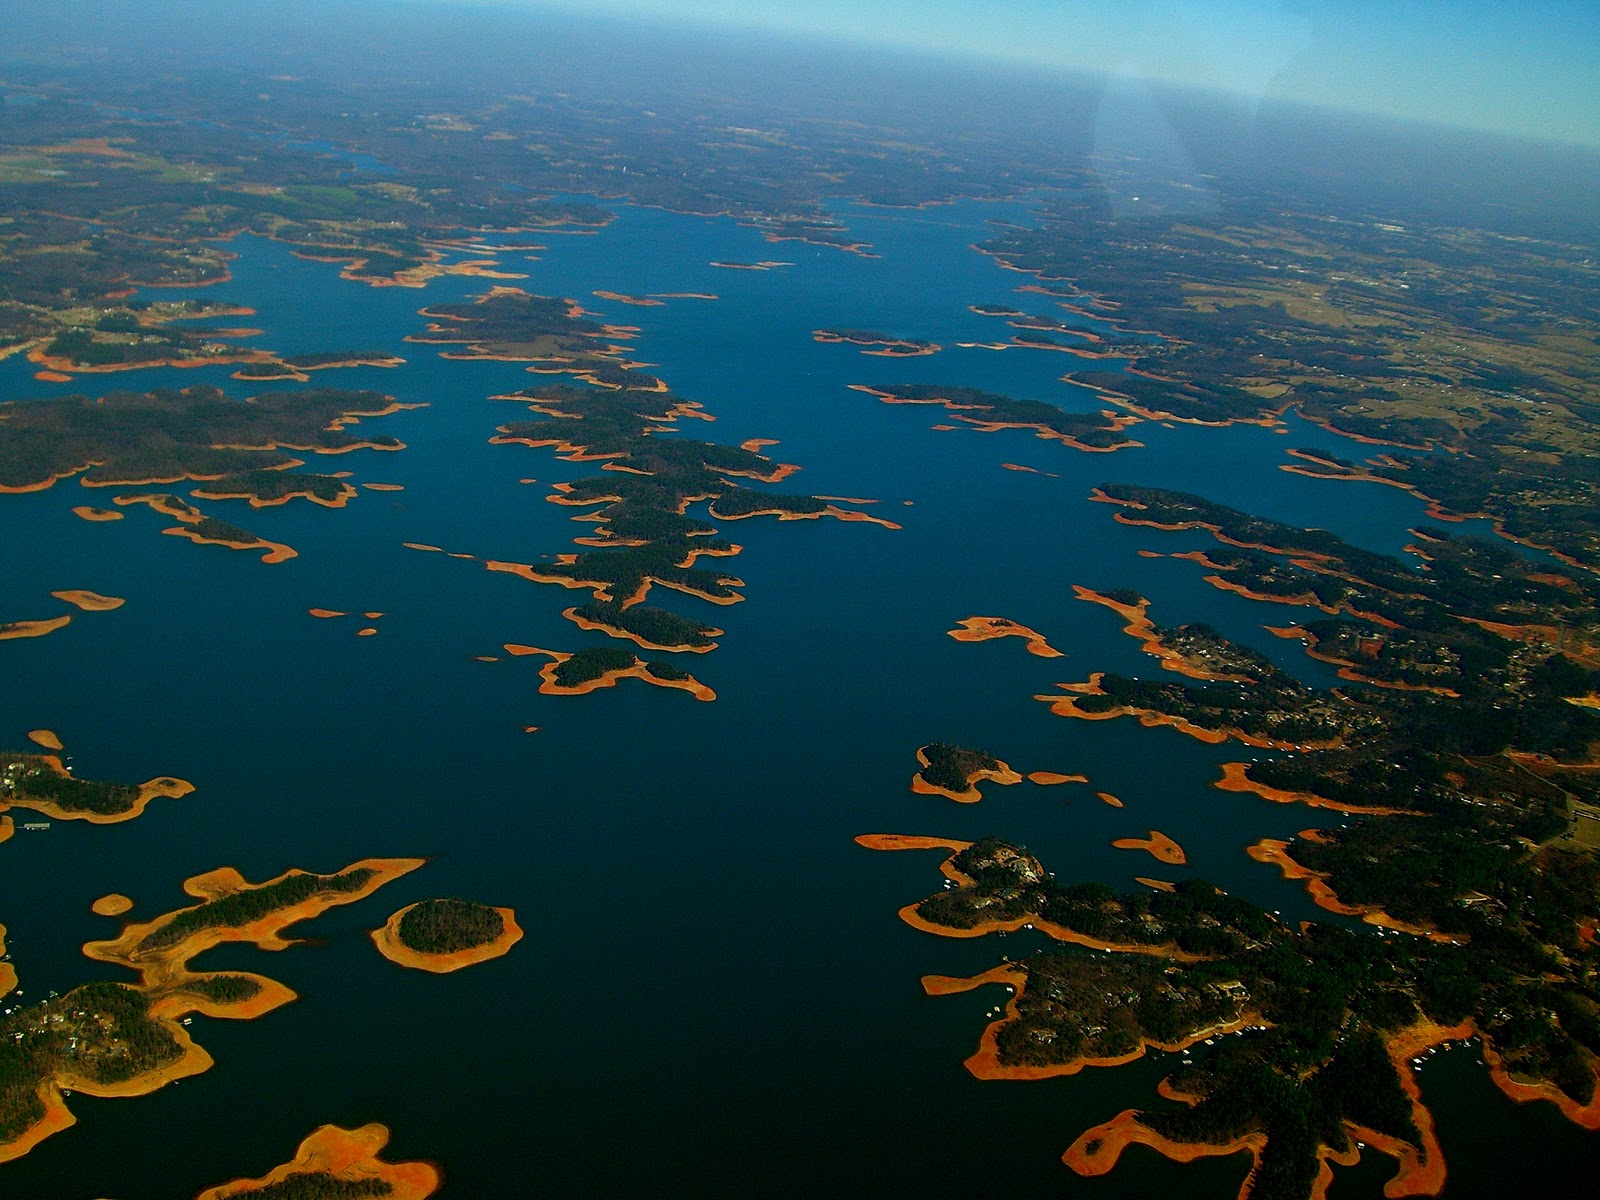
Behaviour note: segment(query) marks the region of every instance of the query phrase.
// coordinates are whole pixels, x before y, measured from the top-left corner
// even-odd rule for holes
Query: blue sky
[[[1039,65],[1124,73],[1147,80],[1218,88],[1250,97],[1283,99],[1384,116],[1396,116],[1600,147],[1600,0],[1151,0],[785,0],[780,4],[733,0],[432,0],[661,19],[774,31],[937,53],[986,56]]]

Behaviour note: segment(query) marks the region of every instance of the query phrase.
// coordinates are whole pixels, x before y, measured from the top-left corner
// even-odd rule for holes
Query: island
[[[817,329],[812,334],[814,341],[825,344],[847,344],[861,347],[864,354],[887,357],[913,357],[931,355],[942,349],[939,344],[927,340],[900,338],[872,330],[854,329]]]
[[[260,1178],[235,1180],[203,1191],[195,1200],[298,1200],[353,1200],[358,1197],[385,1197],[389,1200],[424,1200],[436,1192],[441,1181],[438,1170],[427,1162],[388,1163],[379,1157],[390,1137],[387,1127],[373,1123],[352,1130],[333,1125],[323,1125],[302,1141],[293,1159]]]
[[[887,404],[931,405],[946,409],[967,426],[989,433],[1007,429],[1031,429],[1041,439],[1057,441],[1087,452],[1107,452],[1140,446],[1139,442],[1121,437],[1122,431],[1140,420],[1136,417],[1103,412],[1083,413],[1069,412],[1040,401],[1018,399],[973,388],[923,384],[899,385],[880,387],[852,383],[851,389],[874,396]]]
[[[421,859],[367,859],[327,876],[293,869],[266,883],[251,884],[229,867],[187,879],[183,889],[202,903],[125,926],[118,938],[87,943],[82,950],[89,958],[127,968],[139,976],[137,985],[94,981],[40,1002],[17,1007],[0,1020],[0,1138],[0,1163],[21,1156],[45,1139],[70,1127],[75,1121],[62,1096],[67,1090],[102,1097],[146,1095],[171,1081],[206,1071],[213,1060],[181,1023],[189,1014],[238,1019],[257,1017],[295,999],[293,990],[268,977],[237,971],[191,971],[189,960],[220,943],[241,942],[272,950],[291,946],[282,931],[333,906],[352,903],[423,864]]]
[[[611,647],[593,647],[571,653],[518,644],[505,644],[504,651],[513,656],[543,656],[551,660],[541,669],[539,693],[553,695],[580,695],[614,686],[623,678],[636,678],[655,686],[686,691],[701,701],[713,701],[716,693],[677,666],[666,662],[641,659],[627,651]]]
[[[917,757],[921,769],[912,777],[911,790],[916,794],[939,795],[961,803],[975,803],[983,798],[977,786],[980,781],[990,781],[1003,785],[1020,783],[1023,777],[1003,762],[983,751],[936,742],[918,748]]]
[[[395,912],[383,926],[371,935],[381,955],[397,964],[434,973],[448,973],[504,955],[524,936],[511,908],[496,908],[456,898],[424,900]]]
[[[97,825],[131,820],[142,814],[151,801],[158,798],[182,798],[194,791],[194,786],[185,780],[163,775],[138,785],[109,781],[80,779],[67,768],[57,754],[37,754],[0,750],[0,813],[11,807],[27,808],[59,820],[81,819]],[[47,739],[34,739],[46,743],[59,740],[52,735]]]
[[[1024,639],[1028,653],[1036,656],[1049,658],[1062,657],[1063,653],[1049,646],[1045,636],[1027,627],[1006,618],[998,617],[975,616],[962,619],[957,624],[957,628],[946,632],[949,637],[962,642],[983,642],[1011,636],[1019,637]]]

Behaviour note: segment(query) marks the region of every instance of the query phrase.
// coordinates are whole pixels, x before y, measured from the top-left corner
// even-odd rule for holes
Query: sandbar
[[[0,640],[24,639],[47,635],[69,624],[72,618],[68,615],[46,620],[28,620],[9,622],[0,622]]]
[[[1169,881],[1162,880],[1149,877],[1137,876],[1133,878],[1135,882],[1153,889],[1166,892],[1176,892],[1175,885]]]
[[[1025,639],[1028,653],[1047,658],[1064,657],[1063,653],[1049,646],[1044,636],[1027,627],[1003,617],[972,616],[959,621],[956,629],[947,631],[947,635],[958,641],[974,643],[1015,636]]]
[[[405,490],[404,485],[389,483],[365,482],[360,485],[363,489],[381,492],[397,492]]]
[[[1028,774],[1026,778],[1035,785],[1050,786],[1071,783],[1086,783],[1090,780],[1086,775],[1076,774],[1066,774],[1049,771],[1035,771]]]
[[[450,972],[505,955],[525,934],[515,919],[514,911],[508,907],[497,907],[493,910],[502,917],[503,927],[500,936],[480,945],[445,954],[430,954],[414,950],[403,943],[399,935],[399,923],[416,905],[412,904],[392,914],[383,927],[371,933],[373,942],[384,957],[402,966],[441,974]]]
[[[320,608],[311,608],[307,610],[312,617],[323,619],[339,618],[348,615],[343,611]]]
[[[77,516],[87,521],[96,522],[106,522],[124,519],[125,514],[114,510],[108,510],[86,505],[74,506],[71,511]]]
[[[27,737],[36,744],[48,750],[58,752],[64,749],[63,744],[57,734],[48,729],[36,729],[28,732]]]
[[[369,626],[357,631],[356,637],[369,637],[378,634],[378,628]]]
[[[52,597],[73,605],[83,611],[109,611],[121,607],[126,601],[122,598],[107,596],[86,589],[57,590],[51,593]]]
[[[117,893],[109,893],[98,898],[91,904],[91,911],[96,915],[112,917],[120,916],[130,911],[134,907],[133,902],[128,896]]]
[[[1120,808],[1124,807],[1124,802],[1112,793],[1101,791],[1096,793],[1098,798],[1111,807]]]
[[[981,768],[967,774],[967,788],[959,792],[927,782],[921,771],[913,775],[910,786],[912,792],[923,795],[939,795],[960,803],[976,803],[984,798],[977,785],[981,781],[991,781],[1004,786],[1020,783],[1023,777],[1003,761],[996,759],[997,766],[993,768]],[[926,755],[926,747],[917,749],[916,758],[923,769],[931,765]]]
[[[373,1182],[388,1184],[388,1200],[425,1200],[437,1191],[441,1175],[431,1164],[419,1161],[398,1163],[383,1162],[378,1156],[389,1140],[389,1130],[375,1122],[353,1130],[325,1124],[302,1141],[292,1161],[274,1168],[268,1175],[255,1179],[237,1179],[202,1192],[195,1200],[231,1200],[245,1197],[299,1175],[329,1174],[343,1183],[362,1184]]]
[[[1130,838],[1116,839],[1111,843],[1113,847],[1121,849],[1133,849],[1146,851],[1159,860],[1170,865],[1183,865],[1187,863],[1187,857],[1181,846],[1165,834],[1152,829],[1144,839]]]

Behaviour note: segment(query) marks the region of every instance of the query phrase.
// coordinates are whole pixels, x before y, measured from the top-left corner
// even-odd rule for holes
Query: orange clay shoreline
[[[1027,652],[1036,656],[1051,658],[1062,657],[1063,653],[1051,647],[1043,635],[1025,626],[1002,617],[973,616],[959,620],[957,628],[947,631],[948,636],[960,642],[977,643],[1013,636],[1025,639]]]
[[[17,986],[18,979],[15,967],[10,962],[0,962],[0,997],[4,997]],[[4,925],[0,923],[0,956],[5,954],[5,941],[6,929]]]
[[[1245,675],[1214,672],[1164,644],[1156,627],[1147,615],[1150,600],[1142,598],[1138,605],[1125,604],[1081,585],[1072,585],[1077,598],[1110,608],[1127,622],[1123,632],[1143,642],[1140,649],[1158,659],[1162,668],[1195,679],[1204,681],[1254,683],[1254,679]]]
[[[981,1037],[978,1049],[963,1063],[972,1076],[984,1080],[1035,1080],[1075,1075],[1085,1069],[1122,1066],[1143,1057],[1147,1048],[1175,1052],[1185,1050],[1207,1039],[1240,1031],[1250,1026],[1267,1023],[1259,1014],[1245,1012],[1232,1022],[1219,1022],[1171,1043],[1142,1038],[1138,1047],[1122,1055],[1101,1057],[1082,1056],[1063,1063],[1038,1066],[1005,1065],[999,1059],[997,1039],[1000,1028],[1019,1017],[1018,1004],[1025,991],[1027,976],[1016,964],[1005,963],[974,977],[923,976],[922,983],[926,995],[937,996],[963,993],[988,984],[1002,984],[1014,989],[1002,1017],[990,1023]]]
[[[150,1094],[169,1082],[204,1072],[212,1065],[212,1057],[193,1041],[179,1021],[191,1013],[230,1019],[253,1019],[292,1001],[297,995],[280,982],[248,972],[190,972],[187,963],[201,952],[224,942],[247,942],[272,951],[292,945],[280,936],[282,929],[337,905],[352,903],[424,862],[420,859],[365,859],[345,869],[371,868],[376,874],[355,892],[319,893],[296,905],[267,914],[242,926],[215,926],[198,929],[173,945],[142,950],[143,941],[178,915],[170,912],[147,922],[128,924],[116,939],[86,943],[82,952],[91,959],[125,967],[140,975],[139,987],[153,998],[147,1013],[180,1050],[175,1061],[114,1084],[102,1084],[62,1069],[42,1083],[38,1093],[45,1115],[17,1138],[0,1146],[0,1163],[23,1156],[44,1139],[76,1123],[62,1096],[68,1090],[102,1098]],[[187,879],[183,889],[202,902],[263,885],[250,885],[233,868],[223,868]],[[246,979],[257,985],[255,995],[235,1003],[220,1003],[188,988],[192,982],[221,974]],[[304,872],[289,871],[277,879]]]
[[[70,615],[44,620],[27,620],[8,622],[0,622],[0,641],[44,636],[66,626],[72,619]]]
[[[1160,861],[1169,865],[1183,865],[1187,863],[1187,857],[1181,846],[1168,836],[1152,828],[1145,839],[1131,838],[1119,838],[1111,843],[1114,848],[1144,850]]]
[[[436,1168],[425,1162],[388,1163],[378,1156],[389,1141],[389,1130],[375,1122],[350,1131],[332,1124],[320,1127],[301,1142],[292,1161],[274,1168],[268,1175],[255,1179],[238,1179],[204,1191],[195,1200],[240,1200],[300,1174],[328,1174],[344,1183],[361,1184],[372,1182],[389,1185],[384,1194],[391,1200],[424,1200],[436,1192],[441,1178]]]
[[[1403,921],[1388,914],[1376,905],[1355,906],[1344,903],[1327,883],[1328,875],[1303,866],[1287,854],[1291,842],[1275,839],[1264,839],[1247,848],[1247,854],[1255,861],[1275,866],[1280,870],[1284,879],[1291,881],[1305,881],[1307,894],[1319,908],[1340,915],[1358,918],[1367,924],[1447,944],[1459,944],[1462,938],[1442,933],[1432,928]],[[1318,840],[1319,830],[1303,830],[1298,836],[1310,840]]]
[[[11,807],[30,809],[58,820],[83,820],[93,824],[113,824],[134,819],[141,815],[152,800],[159,798],[177,799],[189,795],[195,790],[194,785],[185,780],[163,775],[141,784],[129,810],[119,813],[107,814],[83,810],[68,810],[47,799],[13,795],[6,801],[0,801],[0,813]],[[56,774],[64,778],[71,777],[71,772],[56,754],[37,755],[38,760]]]
[[[745,598],[737,593],[724,596],[714,595],[677,581],[660,579],[646,574],[633,594],[625,597],[616,597],[609,589],[609,581],[576,579],[566,576],[541,573],[535,565],[484,559],[485,568],[491,571],[513,574],[536,583],[553,584],[572,589],[589,589],[597,601],[617,601],[623,609],[644,601],[653,586],[660,586],[699,598],[713,604],[728,605],[740,602]],[[726,577],[719,580],[724,586],[733,587],[743,586],[743,581],[732,577]],[[575,561],[577,556],[561,555],[557,560],[565,562]]]
[[[76,589],[53,591],[52,597],[73,605],[83,611],[97,612],[113,610],[122,606],[126,602],[122,598],[107,596],[88,590]]]
[[[1067,774],[1049,771],[1035,771],[1027,774],[1028,781],[1036,785],[1045,786],[1051,786],[1069,783],[1086,783],[1090,781],[1086,775],[1078,774]]]
[[[386,958],[401,966],[441,974],[448,973],[505,955],[524,935],[510,907],[497,907],[493,910],[502,917],[503,926],[501,934],[491,941],[459,951],[441,954],[422,953],[404,944],[399,935],[400,922],[417,904],[412,904],[392,914],[385,925],[370,935],[379,952]]]
[[[1040,423],[989,421],[964,414],[976,407],[944,398],[907,399],[865,384],[850,384],[849,388],[878,398],[883,403],[893,405],[911,404],[940,406],[955,414],[955,419],[982,432],[996,432],[1009,429],[1032,430],[1039,439],[1061,442],[1081,451],[1093,453],[1107,453],[1140,446],[1139,442],[1129,439],[1105,447],[1089,445]],[[1112,416],[1113,433],[1138,423],[1139,418],[1122,414]]]
[[[96,899],[91,906],[91,910],[95,915],[113,917],[122,915],[130,911],[133,907],[133,901],[125,895],[117,893],[109,893]]]
[[[943,348],[935,343],[919,343],[913,340],[888,337],[872,337],[848,336],[832,330],[819,329],[812,332],[813,340],[822,344],[846,344],[865,348],[862,352],[869,355],[888,357],[907,357],[928,356],[938,352]]]
[[[92,522],[106,522],[124,519],[125,514],[114,510],[108,510],[86,505],[74,506],[71,512],[82,519]]]
[[[1315,634],[1305,628],[1297,626],[1275,627],[1267,626],[1267,631],[1277,637],[1287,640],[1299,640],[1303,642],[1308,657],[1338,667],[1337,674],[1339,678],[1389,690],[1423,692],[1439,695],[1454,699],[1459,698],[1459,692],[1443,686],[1381,680],[1359,672],[1356,668],[1357,663],[1318,650],[1319,640]]]
[[[1040,918],[1037,914],[1024,914],[1010,920],[989,920],[969,928],[959,928],[932,923],[922,918],[918,911],[921,901],[900,908],[898,917],[915,929],[945,937],[968,939],[981,937],[993,932],[1015,932],[1028,925],[1058,941],[1108,952],[1130,953],[1162,958],[1179,963],[1203,962],[1205,957],[1184,952],[1174,943],[1157,944],[1115,943],[1091,937]],[[933,849],[950,849],[959,854],[973,843],[909,835],[867,834],[858,836],[854,841],[868,849],[886,851]],[[954,866],[953,854],[941,864],[940,871],[948,879],[964,888],[973,886],[974,881]]]
[[[1275,788],[1251,779],[1248,774],[1250,764],[1245,762],[1222,763],[1222,778],[1210,786],[1228,792],[1253,794],[1267,801],[1283,804],[1302,804],[1311,808],[1324,809],[1345,814],[1382,816],[1406,814],[1408,810],[1379,806],[1367,806],[1339,803],[1311,793]]]
[[[1310,478],[1332,481],[1364,482],[1399,488],[1427,505],[1423,515],[1443,522],[1460,524],[1470,520],[1490,521],[1494,533],[1504,540],[1548,554],[1569,566],[1594,573],[1597,568],[1553,547],[1510,533],[1506,528],[1503,519],[1487,512],[1459,513],[1444,508],[1438,499],[1427,494],[1416,485],[1364,471],[1327,463],[1339,473],[1326,473],[1296,464],[1280,464],[1280,470]],[[1322,461],[1303,454],[1298,456],[1314,463]],[[1337,430],[1331,430],[1344,436],[1352,436]],[[1399,443],[1379,443],[1386,445],[1404,445]]]
[[[717,643],[713,641],[703,645],[665,645],[652,642],[633,632],[605,623],[591,620],[580,615],[577,607],[569,607],[560,614],[585,631],[599,631],[615,638],[631,641],[645,649],[668,652],[706,653],[716,648]],[[703,631],[708,638],[722,637],[725,631],[713,628]]]
[[[991,781],[1004,786],[1020,783],[1023,777],[1002,761],[996,760],[998,767],[977,769],[967,775],[967,787],[959,792],[929,783],[920,772],[913,775],[910,786],[911,792],[922,795],[938,795],[960,803],[976,803],[984,798],[976,785],[981,781]],[[923,769],[930,765],[925,752],[927,747],[917,749],[916,758]]]
[[[1293,750],[1338,748],[1339,741],[1300,743],[1281,742],[1250,734],[1233,727],[1213,729],[1196,725],[1183,718],[1147,709],[1136,708],[1123,705],[1101,712],[1084,711],[1077,706],[1075,697],[1081,695],[1106,695],[1099,683],[1105,672],[1095,672],[1085,682],[1056,684],[1070,695],[1038,694],[1033,699],[1049,704],[1054,715],[1085,720],[1107,720],[1133,715],[1143,727],[1169,726],[1186,735],[1208,744],[1219,744],[1231,738],[1249,746],[1264,749]]]
[[[539,693],[550,695],[580,695],[615,686],[622,678],[638,678],[654,686],[686,691],[699,700],[708,702],[716,699],[715,692],[692,677],[679,680],[663,679],[649,673],[645,663],[637,658],[631,667],[606,671],[598,677],[572,687],[564,687],[555,680],[557,666],[573,657],[572,653],[542,649],[537,647],[512,643],[503,645],[504,651],[513,656],[543,655],[551,660],[540,671],[541,681]]]

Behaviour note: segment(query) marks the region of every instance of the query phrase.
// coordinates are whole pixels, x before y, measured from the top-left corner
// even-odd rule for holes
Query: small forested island
[[[194,791],[192,783],[165,775],[137,785],[105,780],[78,779],[56,754],[37,754],[0,750],[0,813],[11,807],[29,808],[59,820],[80,819],[99,824],[127,821],[140,815],[153,798],[180,798]]]
[[[75,1123],[62,1097],[65,1090],[100,1096],[135,1096],[153,1091],[170,1081],[207,1070],[213,1061],[179,1022],[192,1013],[241,1019],[259,1016],[295,999],[295,992],[273,979],[243,972],[191,971],[188,963],[201,952],[226,942],[244,942],[270,949],[287,948],[282,931],[333,906],[355,902],[423,863],[418,859],[367,859],[327,876],[295,870],[254,886],[228,867],[187,879],[183,888],[202,903],[125,926],[118,938],[85,944],[88,958],[128,968],[140,978],[136,985],[94,981],[42,1002],[19,1006],[0,1020],[0,1163],[25,1154],[41,1141]]]
[[[967,387],[921,384],[883,386],[851,385],[851,389],[878,397],[883,403],[935,405],[953,412],[957,420],[987,433],[1005,429],[1033,429],[1041,439],[1061,441],[1079,450],[1105,452],[1141,445],[1122,436],[1122,431],[1140,420],[1136,417],[1102,412],[1085,413],[1069,412],[1040,401],[1018,399]]]
[[[954,848],[942,872],[956,884],[901,912],[914,927],[955,937],[1030,924],[1071,947],[1010,962],[970,981],[930,975],[923,984],[934,995],[1000,982],[1014,989],[1003,1018],[989,1026],[967,1067],[980,1078],[1038,1078],[1128,1062],[1150,1046],[1173,1050],[1215,1039],[1213,1052],[1177,1069],[1159,1088],[1165,1103],[1129,1111],[1081,1136],[1063,1157],[1080,1174],[1107,1171],[1125,1145],[1138,1141],[1178,1159],[1249,1151],[1255,1164],[1240,1194],[1259,1200],[1301,1200],[1316,1193],[1324,1161],[1354,1162],[1358,1141],[1400,1160],[1404,1192],[1437,1192],[1446,1166],[1407,1060],[1433,1045],[1479,1036],[1496,1083],[1516,1099],[1553,1099],[1572,1120],[1600,1129],[1600,1019],[1581,985],[1595,951],[1580,927],[1595,898],[1598,872],[1589,858],[1561,853],[1564,886],[1514,917],[1506,910],[1461,940],[1372,939],[1329,925],[1290,926],[1201,880],[1182,880],[1168,889],[1120,894],[1099,883],[1060,884],[1022,848],[992,839],[972,844],[878,835],[857,839],[872,849]],[[1083,954],[1080,945],[1113,951],[1109,956]]]
[[[1022,776],[1001,761],[984,751],[934,741],[918,749],[916,757],[921,767],[911,780],[911,790],[920,794],[941,795],[961,803],[972,803],[983,799],[977,783],[988,780],[1005,786],[1021,782]]]
[[[865,354],[888,357],[911,357],[931,355],[942,349],[939,344],[927,340],[900,338],[873,330],[828,328],[813,331],[813,340],[825,344],[847,344],[862,347]]]
[[[372,937],[382,955],[400,965],[440,973],[447,973],[506,954],[523,935],[511,909],[493,907],[456,898],[426,900],[397,911]]]
[[[322,1126],[302,1141],[293,1159],[260,1178],[235,1180],[203,1191],[195,1200],[364,1200],[369,1197],[393,1200],[424,1200],[435,1193],[441,1180],[437,1169],[427,1162],[388,1163],[379,1156],[389,1140],[389,1131],[380,1124],[369,1124],[353,1130],[331,1125]]]

